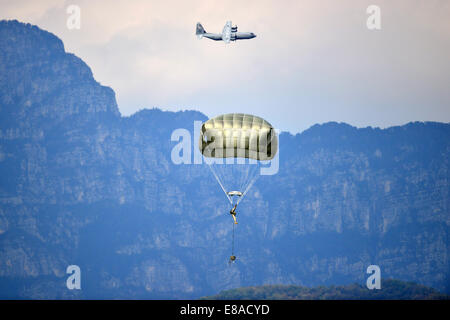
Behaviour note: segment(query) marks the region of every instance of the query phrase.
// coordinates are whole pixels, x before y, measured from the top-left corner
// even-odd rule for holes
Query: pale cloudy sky
[[[262,116],[278,128],[296,133],[304,130],[316,123],[332,121],[345,122],[359,127],[372,126],[383,127],[402,124],[411,121],[435,121],[450,122],[450,0],[304,0],[197,1],[91,0],[82,1],[46,0],[0,0],[0,19],[16,19],[34,24],[55,34],[63,40],[67,51],[72,52],[84,60],[91,68],[97,81],[114,89],[122,115],[129,115],[143,108],[158,107],[165,110],[196,109],[211,117],[222,113],[241,112]],[[239,31],[251,31],[258,35],[255,39],[226,44],[205,39],[199,40],[194,35],[196,22],[200,21],[208,32],[221,32],[226,19],[239,26]],[[81,10],[81,30],[69,30],[66,26],[68,5],[77,4]],[[381,30],[367,30],[367,7],[372,4],[381,7]]]

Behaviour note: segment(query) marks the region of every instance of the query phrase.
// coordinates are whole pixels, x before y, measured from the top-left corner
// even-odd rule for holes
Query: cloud
[[[388,126],[414,120],[429,120],[450,121],[450,95],[447,88],[450,78],[450,22],[450,4],[446,1],[376,1],[381,8],[382,30],[370,31],[366,29],[366,9],[373,1],[244,1],[119,1],[88,0],[82,1],[11,1],[0,4],[2,16],[34,23],[62,38],[68,51],[74,52],[90,65],[97,80],[115,89],[121,113],[129,114],[144,107],[157,106],[168,110],[197,109],[210,116],[227,112],[245,112],[259,114],[281,129],[298,132],[315,123],[330,121],[344,121],[357,126]],[[231,20],[239,26],[239,31],[254,31],[258,38],[227,45],[206,39],[198,40],[194,35],[195,25],[199,20],[208,32],[220,32],[226,20]],[[67,18],[66,8],[71,3],[81,7],[82,30],[67,30],[65,22]]]

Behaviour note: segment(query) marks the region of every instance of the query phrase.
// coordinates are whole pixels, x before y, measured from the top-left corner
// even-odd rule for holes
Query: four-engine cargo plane
[[[196,31],[196,36],[200,39],[204,37],[217,41],[223,40],[226,44],[232,41],[256,38],[256,35],[252,32],[237,32],[237,26],[232,26],[232,21],[227,21],[225,25],[221,34],[215,33],[210,33],[206,32],[201,24],[197,22]]]

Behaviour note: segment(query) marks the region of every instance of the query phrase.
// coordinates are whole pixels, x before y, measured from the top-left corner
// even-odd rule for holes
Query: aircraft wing
[[[232,22],[231,21],[227,21],[223,29],[222,36],[222,40],[227,43],[229,43],[231,39],[232,26]]]

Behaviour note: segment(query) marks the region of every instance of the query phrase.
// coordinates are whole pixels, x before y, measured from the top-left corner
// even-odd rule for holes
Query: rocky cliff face
[[[183,127],[193,132],[193,122],[207,120],[203,114],[192,111],[172,113],[155,109],[141,111],[130,117],[121,117],[112,90],[96,82],[89,67],[77,57],[65,52],[62,42],[53,35],[36,27],[13,21],[0,21],[0,297],[65,298],[195,298],[233,287],[280,283],[304,285],[365,283],[367,265],[378,264],[383,276],[414,281],[450,292],[449,269],[449,181],[450,125],[438,123],[414,123],[382,130],[370,128],[358,129],[345,124],[332,123],[317,125],[298,135],[282,133],[280,137],[280,169],[278,174],[260,178],[240,206],[236,243],[237,263],[228,265],[232,227],[225,198],[206,165],[174,165],[170,154],[176,143],[170,140],[173,130]],[[67,290],[66,285],[66,267],[73,264],[80,266],[82,274],[82,290]]]

